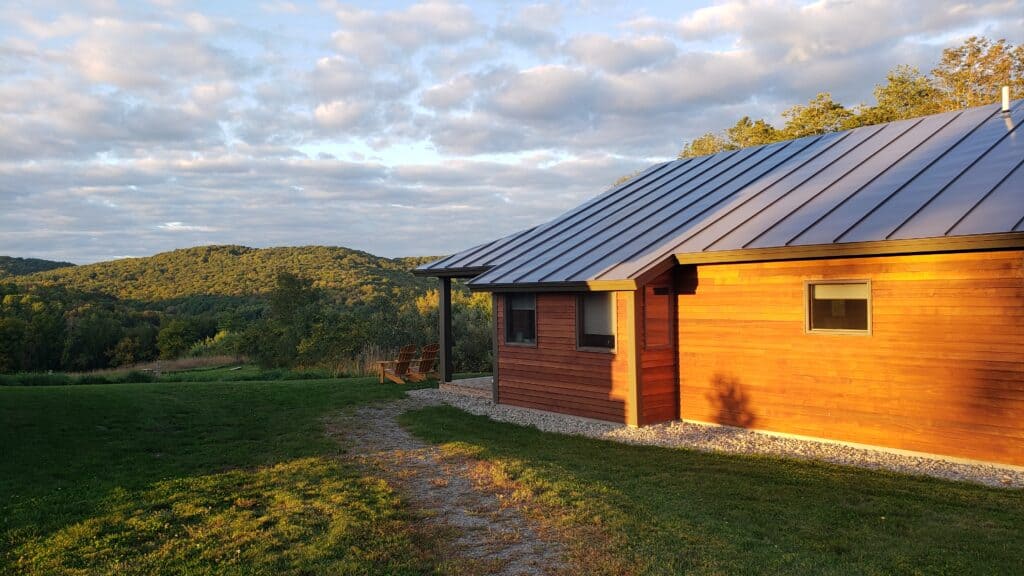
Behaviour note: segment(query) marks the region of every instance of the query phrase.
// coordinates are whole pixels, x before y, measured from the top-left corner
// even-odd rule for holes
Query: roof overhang
[[[429,269],[423,269],[417,268],[412,270],[412,274],[416,276],[435,277],[462,278],[473,278],[487,272],[492,267],[485,266],[483,267],[449,268]]]
[[[1024,232],[1007,233],[914,239],[872,241],[867,242],[743,249],[733,250],[674,254],[678,264],[708,264],[858,257],[994,250],[1024,249]]]

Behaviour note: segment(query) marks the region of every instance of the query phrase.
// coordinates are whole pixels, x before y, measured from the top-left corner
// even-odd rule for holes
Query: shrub
[[[142,383],[155,382],[156,378],[154,374],[135,370],[126,373],[119,379],[123,382],[128,383]]]
[[[49,374],[47,373],[19,373],[15,374],[0,375],[0,385],[7,386],[49,386],[66,385],[74,383],[68,375],[60,373]]]
[[[87,374],[78,377],[71,383],[88,385],[93,384],[108,384],[112,383],[112,380],[106,376],[95,374]]]

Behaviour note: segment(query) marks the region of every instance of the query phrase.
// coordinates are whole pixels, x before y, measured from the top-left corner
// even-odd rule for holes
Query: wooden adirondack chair
[[[422,352],[420,358],[413,362],[407,376],[411,380],[418,382],[423,381],[431,377],[437,377],[439,374],[437,365],[438,361],[439,348],[439,344],[431,344],[424,347]]]
[[[392,361],[378,361],[379,382],[384,384],[385,378],[397,384],[405,384],[404,378],[408,377],[410,366],[418,348],[414,345],[405,345],[400,350],[397,359]]]

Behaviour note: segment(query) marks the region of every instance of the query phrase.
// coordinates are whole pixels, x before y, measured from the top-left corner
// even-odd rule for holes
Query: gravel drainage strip
[[[614,423],[526,408],[495,404],[489,399],[436,389],[421,389],[408,392],[411,396],[443,402],[472,414],[487,416],[492,420],[534,427],[542,431],[581,436],[632,444],[691,449],[726,453],[767,455],[821,461],[835,464],[929,476],[951,480],[972,482],[998,487],[1024,488],[1024,470],[984,464],[967,463],[915,455],[863,448],[837,443],[781,436],[737,428],[676,421],[637,428]]]

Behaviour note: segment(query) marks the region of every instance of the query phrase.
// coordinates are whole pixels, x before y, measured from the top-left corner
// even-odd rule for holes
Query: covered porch
[[[475,277],[478,273],[458,273],[447,275],[438,275],[438,300],[439,384],[441,388],[476,396],[485,396],[496,401],[497,395],[497,340],[495,314],[495,296],[491,296],[492,324],[491,336],[492,340],[492,376],[455,380],[454,375],[453,349],[455,340],[458,336],[453,332],[452,287],[453,279],[461,278],[466,279]]]

